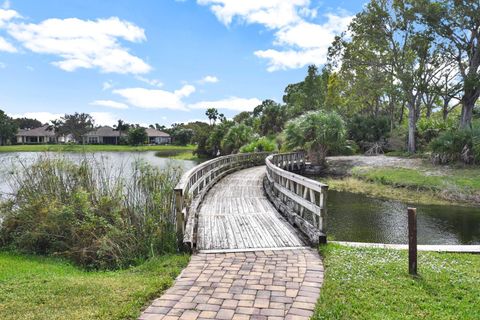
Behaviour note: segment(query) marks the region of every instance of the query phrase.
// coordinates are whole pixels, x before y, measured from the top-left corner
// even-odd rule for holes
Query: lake
[[[86,156],[89,159],[93,159],[105,163],[107,168],[118,169],[122,169],[129,168],[136,160],[142,160],[154,166],[161,168],[165,168],[170,165],[179,166],[186,170],[194,167],[197,163],[196,161],[178,160],[167,158],[163,158],[155,156],[155,151],[147,151],[143,152],[113,152],[77,153],[71,153],[67,152],[57,153],[23,152],[0,153],[0,196],[11,191],[7,181],[9,174],[14,168],[18,168],[21,162],[28,165],[32,163],[39,157],[43,155],[67,157],[66,158],[78,162]]]
[[[328,235],[339,241],[372,242],[380,243],[401,244],[407,243],[407,204],[397,201],[372,198],[364,195],[345,192],[338,192],[330,190],[327,199],[327,208],[326,227]],[[418,244],[424,244],[439,245],[480,244],[480,208],[444,205],[411,205],[417,208],[417,220]]]
[[[327,199],[328,212],[326,218],[327,234],[336,240],[343,241],[390,243],[396,244],[407,243],[407,216],[406,212],[407,204],[397,201],[372,198],[363,195],[346,192],[338,192],[330,190]],[[415,205],[417,212],[418,244],[480,244],[480,208],[456,206],[426,205]],[[156,157],[154,150],[144,152],[99,152],[87,154],[87,157],[94,158],[107,164],[107,167],[124,169],[129,167],[134,161],[141,160],[160,168],[165,168],[170,165],[179,166],[187,170],[196,165],[197,161],[178,160]],[[0,195],[10,191],[7,181],[8,173],[14,166],[18,167],[20,158],[26,164],[31,163],[44,153],[26,152],[20,153],[0,153]],[[63,153],[59,154],[51,153],[52,156],[60,155],[76,161],[83,159],[84,155],[80,153]]]

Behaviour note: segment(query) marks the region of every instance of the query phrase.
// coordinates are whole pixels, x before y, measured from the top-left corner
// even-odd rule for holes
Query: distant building
[[[171,136],[168,134],[162,131],[150,128],[149,127],[146,131],[148,138],[148,143],[151,144],[158,144],[156,145],[163,144],[170,144],[171,142]]]
[[[17,134],[16,133],[17,144],[32,144],[53,143],[57,143],[57,138],[53,130],[48,130],[49,125],[45,125],[39,128],[31,129],[23,129],[19,130]]]
[[[120,131],[116,131],[111,127],[107,126],[103,126],[91,131],[83,136],[83,144],[109,144],[114,145],[120,143]],[[122,132],[122,136],[126,136],[126,132]]]

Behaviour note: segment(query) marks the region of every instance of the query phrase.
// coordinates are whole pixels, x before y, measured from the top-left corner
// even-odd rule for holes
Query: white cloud
[[[10,52],[11,53],[17,52],[17,49],[10,43],[2,37],[0,35],[0,51]]]
[[[9,115],[10,117],[15,118],[27,118],[36,119],[42,123],[44,123],[42,124],[48,123],[53,120],[57,120],[61,118],[64,114],[45,112],[25,112],[27,113],[17,114],[13,114]]]
[[[270,29],[280,28],[296,22],[301,19],[297,12],[297,8],[309,6],[310,0],[264,0],[260,1],[256,0],[196,0],[200,5],[208,5],[219,20],[226,25],[231,24],[234,17],[236,16],[246,23],[258,23],[264,25]]]
[[[342,9],[339,14],[325,14],[326,22],[320,23],[308,21],[317,18],[318,10],[310,7],[310,0],[267,0],[263,1],[251,0],[238,1],[232,0],[196,0],[200,5],[208,5],[220,21],[226,25],[230,25],[235,17],[248,24],[260,24],[273,31],[275,39],[273,43],[278,49],[271,48],[264,50],[258,50],[254,52],[255,56],[268,60],[268,71],[272,71],[304,67],[308,64],[325,64],[327,51],[335,36],[345,30],[353,17],[346,14]]]
[[[118,123],[118,117],[114,114],[107,112],[91,112],[90,114],[94,120],[95,121],[95,125],[103,125],[112,126]]]
[[[198,82],[202,84],[207,83],[215,83],[219,82],[219,79],[215,76],[208,75],[204,77],[200,80]]]
[[[9,114],[10,117],[15,118],[22,118],[24,117],[29,118],[36,119],[44,124],[49,123],[53,120],[58,120],[66,114],[43,112],[26,112],[21,114]],[[90,114],[94,120],[96,125],[109,125],[111,126],[117,123],[117,118],[114,114],[107,112],[92,112]]]
[[[9,9],[4,7],[3,9],[0,9],[0,28],[4,28],[8,21],[18,18],[21,18],[21,16],[17,11]]]
[[[107,81],[103,82],[102,86],[102,90],[105,91],[110,89],[114,86],[112,81],[108,80],[110,81]]]
[[[3,8],[4,9],[0,9],[0,28],[5,28],[10,21],[14,19],[22,17],[14,10],[12,10],[8,9],[9,5],[9,3],[4,2],[2,6]],[[17,50],[14,46],[14,45],[7,41],[4,37],[0,36],[0,51],[9,52],[9,53],[13,53],[17,52]]]
[[[162,87],[163,85],[163,84],[160,80],[156,79],[151,79],[140,76],[136,76],[135,78],[140,81],[148,84],[155,87]]]
[[[134,88],[117,89],[112,92],[119,95],[127,100],[129,104],[137,107],[149,109],[163,109],[182,110],[186,111],[187,109],[182,99],[189,96],[195,91],[195,87],[191,85],[184,85],[183,87],[172,92],[164,90],[156,89]]]
[[[107,107],[117,109],[128,109],[128,105],[127,105],[123,103],[111,100],[96,100],[90,103],[91,105]]]
[[[147,40],[143,29],[130,22],[121,20],[115,16],[107,19],[89,20],[83,20],[75,18],[61,19],[51,19],[45,20],[38,24],[13,23],[9,24],[8,29],[9,34],[22,44],[26,48],[37,53],[50,54],[59,56],[61,60],[52,63],[65,71],[73,71],[79,68],[84,68],[88,69],[97,68],[103,72],[124,74],[128,73],[137,74],[150,72],[151,67],[141,59],[129,53],[128,49],[122,46],[120,40],[138,43]]]
[[[251,99],[245,98],[232,97],[220,100],[210,101],[203,101],[195,103],[188,105],[189,108],[194,109],[205,109],[209,108],[224,109],[239,111],[253,111],[254,108],[262,103],[262,101],[256,98],[249,98]]]

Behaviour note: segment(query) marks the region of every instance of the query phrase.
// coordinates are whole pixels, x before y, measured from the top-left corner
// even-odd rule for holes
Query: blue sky
[[[30,116],[46,122],[65,113],[84,112],[92,114],[98,124],[114,124],[119,118],[131,123],[149,124],[158,123],[167,125],[177,122],[205,119],[205,107],[216,107],[229,118],[243,110],[252,110],[264,98],[280,101],[286,85],[303,79],[308,64],[324,64],[326,51],[334,36],[344,30],[353,15],[362,9],[362,1],[269,0],[136,0],[42,0],[13,0],[4,2],[0,2],[0,108],[12,116]]]

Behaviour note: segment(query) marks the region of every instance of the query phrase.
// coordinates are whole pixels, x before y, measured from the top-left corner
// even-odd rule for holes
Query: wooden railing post
[[[183,247],[183,237],[185,228],[184,205],[184,201],[182,191],[181,189],[175,189],[175,219],[176,227],[177,239],[178,247],[181,248]]]

